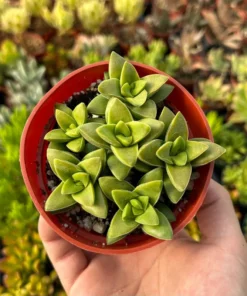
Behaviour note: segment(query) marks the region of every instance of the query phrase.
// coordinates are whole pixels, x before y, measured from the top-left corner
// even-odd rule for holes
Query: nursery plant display
[[[215,142],[226,149],[225,153],[216,160],[213,177],[227,188],[232,198],[245,238],[246,234],[246,151],[246,51],[246,1],[159,1],[127,1],[27,0],[18,0],[12,1],[0,0],[0,156],[1,160],[0,179],[0,221],[1,225],[0,235],[3,260],[0,275],[0,295],[64,295],[54,273],[45,256],[37,257],[36,251],[43,254],[42,247],[37,234],[37,213],[26,190],[20,173],[19,154],[20,137],[28,115],[47,91],[70,73],[82,66],[97,62],[109,60],[111,50],[115,51],[129,60],[152,66],[172,76],[185,86],[197,100],[206,114]],[[188,141],[201,135],[192,133],[195,123],[191,125],[186,114],[179,109],[171,108],[170,102],[175,92],[174,88],[165,100],[156,104],[158,112],[149,127],[157,129],[154,139],[151,132],[138,142],[138,158],[135,166],[131,168],[122,163],[111,150],[128,149],[132,146],[116,147],[104,141],[106,147],[97,147],[91,144],[82,135],[71,137],[72,132],[61,129],[67,139],[64,143],[47,142],[50,157],[55,154],[73,155],[68,162],[85,161],[84,157],[89,153],[89,159],[99,157],[102,163],[98,179],[94,182],[90,181],[97,195],[102,190],[99,185],[107,175],[116,181],[132,184],[135,175],[133,188],[121,189],[132,193],[142,182],[142,176],[152,171],[163,173],[163,178],[169,178],[166,172],[167,163],[157,157],[162,166],[151,166],[139,159],[140,150],[152,141],[159,140],[165,142],[165,132],[159,135],[162,123],[160,118],[164,105],[175,115],[180,110],[186,119],[190,131]],[[84,211],[78,202],[64,213],[50,214],[52,218],[66,216],[65,226],[78,218],[76,225],[79,235],[85,230],[87,234],[106,236],[114,213],[124,211],[105,194],[101,216],[106,218],[94,218],[94,213]],[[111,99],[103,92],[99,92],[99,82],[96,78],[88,92],[90,100],[86,100],[81,88],[77,88],[71,104],[68,100],[72,93],[68,93],[58,104],[51,107],[50,118],[54,118],[56,110],[65,104],[72,111],[81,103],[85,104],[87,113],[83,127],[95,122],[106,130],[111,123],[106,122],[105,109]],[[186,191],[176,205],[168,198],[164,185],[158,202],[154,205],[149,201],[150,206],[168,216],[169,224],[176,227],[178,223],[171,214],[180,215],[180,204],[185,205],[192,190],[196,190],[198,183],[204,176],[197,173],[208,165],[196,168],[192,166],[193,171]],[[148,125],[148,118],[137,118],[141,107],[130,104],[137,95],[127,86],[123,95],[120,87],[119,101],[127,106],[134,120],[123,124],[128,126],[138,122]],[[56,176],[48,164],[46,169],[48,189],[45,200],[63,181]],[[186,228],[194,240],[200,240],[200,231],[195,218]],[[129,242],[129,247],[134,243],[131,237],[137,238],[144,230],[144,226],[138,221],[139,225],[133,232],[122,240]],[[13,262],[19,263],[24,253],[28,253],[27,260],[31,265],[21,269],[14,268]],[[125,207],[133,212],[140,198],[136,196],[134,201],[126,203]],[[59,129],[59,122],[54,119],[51,129]],[[113,248],[122,244],[120,241],[104,246]],[[119,131],[119,125],[117,131],[113,136],[119,143]],[[80,127],[73,116],[75,130]],[[168,162],[176,155],[167,155]],[[82,151],[74,152],[66,146]],[[31,232],[22,234],[27,227]],[[16,239],[9,237],[14,231]],[[49,131],[46,128],[41,138]],[[150,104],[151,97],[144,102]],[[179,159],[187,152],[183,150]],[[139,78],[149,74],[144,72]],[[69,226],[63,230],[69,232]],[[164,85],[170,85],[168,80]]]

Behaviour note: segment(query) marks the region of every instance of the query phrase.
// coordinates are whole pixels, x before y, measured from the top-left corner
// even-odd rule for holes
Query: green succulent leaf
[[[62,181],[66,181],[69,178],[75,173],[80,172],[80,168],[76,165],[67,161],[58,159],[54,159],[54,166],[56,173],[56,174]]]
[[[131,96],[126,96],[126,98],[125,98],[127,102],[133,106],[139,107],[143,105],[144,105],[145,101],[146,103],[147,97],[147,91],[145,89],[140,92],[140,93],[133,97]]]
[[[191,175],[192,171],[192,167],[190,163],[189,163],[184,166],[180,166],[166,165],[166,170],[169,178],[171,182],[176,189],[181,192],[185,191],[187,187],[190,180]]]
[[[68,142],[66,146],[67,146],[67,148],[73,152],[78,153],[84,150],[85,144],[85,142],[84,138],[80,137],[80,138],[72,140],[73,141]]]
[[[187,123],[184,117],[181,112],[178,112],[173,119],[168,128],[165,140],[168,141],[175,141],[177,137],[181,136],[186,142],[188,139],[188,128]]]
[[[116,97],[120,98],[122,97],[120,87],[120,82],[119,80],[115,78],[110,78],[112,79],[105,80],[100,83],[98,87],[98,91],[104,96],[107,98]]]
[[[126,137],[122,135],[117,135],[116,137],[121,144],[122,146],[127,147],[128,147],[132,144],[133,140],[132,136]]]
[[[131,168],[125,165],[119,161],[115,155],[111,155],[108,159],[107,162],[109,168],[114,176],[120,181],[122,181],[128,176],[131,169]]]
[[[126,205],[123,210],[122,217],[123,221],[134,220],[135,220],[135,217],[133,213],[131,204],[130,203],[126,204]]]
[[[163,161],[168,164],[171,164],[172,166],[173,162],[172,159],[170,153],[171,155],[171,150],[173,143],[173,142],[168,141],[159,148],[156,153],[156,156]]]
[[[162,181],[163,179],[163,169],[161,168],[156,168],[143,175],[143,177],[139,180],[138,185],[146,183],[153,181],[157,181],[155,180]]]
[[[163,101],[164,100],[170,95],[174,88],[174,86],[167,84],[163,84],[165,85],[162,85],[158,91],[153,95],[152,96],[151,98],[156,104]]]
[[[167,174],[165,174],[164,179],[164,188],[166,193],[168,197],[172,203],[176,204],[180,201],[183,196],[185,192],[185,190],[180,192],[174,187]]]
[[[54,129],[50,131],[45,135],[44,139],[48,141],[52,142],[52,141],[60,143],[65,143],[71,140],[71,138],[65,134],[65,132],[61,129]]]
[[[78,125],[82,125],[83,124],[87,121],[88,115],[87,108],[85,104],[83,103],[79,103],[81,104],[78,104],[72,112],[73,116],[73,117],[76,121]]]
[[[142,204],[143,209],[145,212],[149,204],[149,197],[147,196],[138,196],[138,198],[137,198]]]
[[[134,120],[129,110],[126,105],[117,98],[111,98],[108,103],[107,105],[106,112],[106,120],[108,124],[116,124],[120,121],[122,121],[126,123]]]
[[[169,222],[173,222],[176,221],[176,217],[170,208],[168,207],[163,203],[160,202],[156,204],[156,208],[167,218]]]
[[[95,200],[93,205],[91,206],[87,206],[84,204],[81,205],[82,209],[92,215],[96,217],[105,219],[107,217],[108,213],[108,203],[106,198],[102,192],[98,184],[98,182],[95,186]]]
[[[102,168],[105,168],[106,164],[106,153],[105,149],[101,148],[102,149],[98,149],[88,153],[84,156],[83,160],[90,159],[90,158],[99,157],[102,163]]]
[[[198,139],[198,142],[202,142],[206,144],[208,147],[208,149],[191,163],[193,167],[196,167],[204,165],[209,163],[220,157],[221,155],[225,153],[226,149],[217,144],[206,140],[202,141],[202,139]],[[191,139],[191,141],[197,141],[197,139]]]
[[[96,131],[101,125],[103,124],[91,122],[93,123],[87,123],[79,127],[80,132],[84,138],[85,139],[90,143],[95,146],[100,148],[104,148],[108,149],[110,148],[108,144],[98,135]]]
[[[64,182],[62,187],[61,192],[64,195],[71,195],[71,194],[79,192],[84,189],[84,188],[83,184],[79,183],[76,184],[73,179],[74,178],[70,178],[68,179]]]
[[[169,108],[165,107],[164,107],[159,117],[159,120],[163,122],[165,125],[163,132],[164,138],[165,136],[167,131],[171,123],[175,116],[175,115]]]
[[[196,159],[206,151],[209,147],[206,143],[202,142],[191,141],[187,141],[187,145],[186,150],[188,157],[188,161],[190,162]]]
[[[135,145],[130,147],[119,148],[111,146],[111,149],[114,154],[118,159],[121,162],[125,165],[131,168],[132,167],[134,167],[137,161],[138,153],[138,144]]]
[[[119,55],[115,52],[113,51],[110,56],[109,67],[109,74],[110,78],[115,78],[120,79],[121,74],[123,66],[125,62],[125,59]]]
[[[132,185],[126,181],[120,181],[115,178],[116,177],[107,176],[105,177],[103,177],[99,178],[99,184],[104,194],[108,198],[111,200],[113,200],[112,191],[115,190],[119,189],[124,190],[133,191],[134,189],[133,185]]]
[[[94,205],[95,199],[95,193],[93,184],[90,182],[87,187],[78,193],[72,194],[73,199],[77,202],[83,206],[88,206],[86,207],[92,206]]]
[[[137,193],[126,190],[121,189],[115,190],[116,189],[112,190],[112,196],[114,201],[121,210],[123,211],[126,205],[133,199],[137,198],[138,196],[138,194]]]
[[[135,208],[142,210],[143,210],[143,206],[141,202],[137,199],[132,199],[131,201],[130,199],[130,204]]]
[[[72,206],[76,204],[76,202],[72,197],[71,195],[63,195],[61,192],[63,185],[63,183],[60,183],[50,195],[46,201],[45,206],[45,211],[50,212],[54,212],[63,211],[68,209]]]
[[[108,245],[110,245],[115,243],[123,239],[126,235],[125,235],[118,237],[114,238],[110,238],[106,237],[107,246]]]
[[[177,137],[173,143],[173,145],[172,145],[170,153],[171,153],[171,156],[174,156],[180,153],[180,152],[184,152],[186,147],[186,143],[184,139],[180,136],[178,137]],[[188,144],[188,141],[187,142]]]
[[[119,121],[116,125],[115,130],[115,134],[121,134],[125,136],[126,137],[131,136],[131,132],[127,124],[122,121]]]
[[[142,122],[134,121],[132,122],[127,123],[127,125],[129,128],[131,132],[132,138],[133,138],[132,145],[133,145],[139,142],[145,138],[151,131],[151,130],[150,126]]]
[[[163,166],[163,162],[156,156],[156,151],[162,146],[163,142],[162,140],[157,139],[143,145],[140,149],[138,154],[138,158],[143,162],[148,165],[153,166]]]
[[[100,95],[102,94],[98,95],[88,104],[87,109],[91,114],[100,115],[105,115],[106,108],[108,103],[108,99],[103,96],[104,95]]]
[[[132,207],[132,212],[134,216],[138,216],[142,214],[143,212],[143,210]]]
[[[55,117],[57,122],[59,126],[63,131],[68,131],[66,130],[72,127],[70,126],[74,126],[75,129],[77,126],[77,124],[74,118],[66,113],[58,109],[56,109],[55,113]]]
[[[107,125],[103,125],[99,127],[98,127],[96,131],[100,138],[101,138],[106,142],[115,147],[122,147],[121,143],[118,140],[115,135],[115,129],[116,125],[114,124],[105,124]]]
[[[79,127],[75,127],[77,128],[69,129],[65,132],[66,135],[72,138],[77,138],[81,136],[80,132],[78,128]]]
[[[91,122],[97,123],[106,124],[105,118],[97,117],[93,117],[95,118],[88,118],[88,123],[92,123]]]
[[[155,119],[157,114],[157,107],[154,101],[150,100],[147,100],[141,107],[131,106],[130,104],[129,108],[131,111],[131,112],[136,119],[148,118],[152,118]]]
[[[146,81],[147,83],[145,87],[148,93],[148,96],[149,98],[153,96],[162,86],[163,85],[167,82],[168,78],[168,77],[163,75],[157,74],[152,74],[144,77],[142,77],[142,80]]]
[[[163,122],[155,119],[147,118],[143,118],[145,119],[141,119],[139,122],[149,125],[151,129],[150,133],[141,141],[141,145],[142,145],[151,141],[154,139],[160,138],[159,137],[163,132],[165,126]]]
[[[72,175],[72,180],[73,178],[74,182],[80,182],[83,186],[84,188],[87,187],[90,181],[90,177],[88,173],[83,172],[80,172],[76,173]]]
[[[135,167],[135,169],[141,172],[146,173],[150,171],[150,169],[151,171],[153,167],[146,164],[138,159],[134,167]]]
[[[147,83],[146,81],[139,79],[141,80],[138,80],[132,83],[131,85],[132,95],[135,96],[136,96],[144,90]]]
[[[156,211],[150,203],[149,205],[144,213],[136,217],[135,220],[138,223],[144,225],[159,225],[159,218],[157,213],[156,212]]]
[[[79,163],[79,159],[69,152],[67,151],[59,150],[50,148],[51,146],[51,144],[50,144],[47,150],[47,158],[53,172],[56,174],[54,163],[54,160],[57,159],[63,160],[75,164]]]
[[[81,161],[78,165],[79,166],[87,173],[88,173],[93,184],[95,183],[97,179],[100,174],[102,167],[102,163],[100,157],[92,157],[94,158],[85,159]]]
[[[174,164],[174,165],[182,167],[180,166],[182,166],[186,165],[188,157],[187,158],[187,153],[185,152],[181,152],[175,156],[173,156],[171,157]]]
[[[173,235],[173,231],[171,226],[168,220],[160,211],[156,210],[157,214],[159,218],[159,225],[155,226],[145,225],[142,227],[143,232],[158,239],[167,240],[168,240],[172,239]]]
[[[117,238],[128,234],[134,230],[139,226],[139,224],[133,220],[123,221],[122,216],[122,211],[120,210],[118,210],[112,219],[107,233],[107,239]]]
[[[161,194],[163,186],[163,182],[158,180],[154,180],[156,181],[152,181],[138,185],[134,190],[133,192],[138,194],[140,196],[147,196],[149,197],[149,201],[151,205],[155,205],[157,202]]]
[[[121,88],[125,83],[129,83],[130,84],[138,80],[140,80],[140,78],[134,66],[130,63],[126,61],[125,62],[123,66],[120,78],[120,82]]]
[[[125,97],[132,97],[130,86],[130,85],[127,81],[121,88],[121,94]]]
[[[67,108],[66,104],[64,104],[56,103],[55,105],[55,109],[62,111],[66,113],[71,116],[72,116],[72,111],[68,106]]]

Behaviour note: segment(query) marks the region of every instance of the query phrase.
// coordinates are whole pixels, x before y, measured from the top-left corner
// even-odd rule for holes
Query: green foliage
[[[42,13],[43,9],[49,6],[51,1],[49,0],[21,0],[21,7],[22,7],[27,11],[29,15],[35,16],[37,17],[42,16]]]
[[[45,92],[46,88],[46,82],[44,78],[45,70],[46,70],[44,66],[39,66],[37,62],[34,58],[29,58],[27,59],[19,60],[16,65],[16,67],[11,68],[8,74],[9,78],[6,82],[6,86],[10,97],[10,102],[13,106],[18,105],[24,104],[30,107],[32,107],[41,99]]]
[[[14,34],[20,34],[22,33],[29,27],[30,23],[30,17],[28,13],[24,8],[20,7],[7,7],[9,8],[5,9],[3,13],[1,14],[0,19],[1,28],[4,32]]]
[[[229,61],[226,60],[223,48],[219,48],[217,49],[211,49],[208,53],[208,61],[210,65],[210,68],[215,71],[224,73],[228,71],[230,65]]]
[[[238,84],[234,91],[234,95],[233,97],[232,104],[233,114],[230,116],[229,121],[233,123],[244,123],[246,128],[247,126],[247,82],[243,83]]]
[[[11,112],[9,108],[5,106],[0,106],[0,127],[7,122],[8,122]]]
[[[66,6],[62,1],[56,1],[52,11],[51,11],[46,7],[45,6],[42,10],[42,16],[45,22],[46,22],[52,27],[58,30],[59,34],[62,35],[69,31],[73,26],[74,22],[74,15],[73,11],[69,10]]]
[[[226,106],[231,102],[233,94],[232,93],[231,85],[229,84],[225,84],[224,81],[223,77],[218,77],[211,75],[207,80],[201,81],[198,84],[199,88],[200,96],[199,95],[200,100],[209,104],[215,104],[219,103],[222,106]]]
[[[21,56],[19,51],[16,45],[10,40],[7,39],[2,42],[0,49],[0,64],[7,66],[11,66],[16,64],[17,60],[20,59]]]
[[[125,0],[117,1],[119,0],[114,0],[113,2],[114,6],[114,10],[117,14],[119,17],[120,22],[121,22],[125,24],[132,24],[136,22],[140,17],[144,10],[144,0]]]
[[[214,137],[215,142],[226,149],[226,151],[217,161],[218,163],[229,164],[233,164],[242,160],[245,156],[247,152],[247,143],[246,134],[242,131],[231,125],[223,123],[223,117],[219,116],[218,112],[212,111],[207,114],[207,118]]]
[[[179,69],[181,64],[181,60],[180,57],[174,54],[169,54],[165,56],[165,55],[167,51],[167,45],[161,40],[153,40],[148,46],[148,50],[142,45],[140,44],[132,46],[128,54],[128,58],[131,60],[143,63],[152,66],[161,70],[172,76],[175,76]]]
[[[247,194],[246,190],[247,176],[247,159],[243,160],[240,164],[231,166],[227,166],[223,171],[223,183],[231,189],[236,189],[238,194],[237,196],[239,204],[245,207],[247,206]]]
[[[241,82],[245,82],[247,78],[247,54],[245,55],[241,55],[239,56],[235,54],[234,53],[231,57],[231,70],[233,75],[236,76],[238,81]]]
[[[104,2],[105,1],[97,0],[89,0],[85,1],[82,1],[79,5],[79,6],[77,10],[78,17],[83,26],[83,27],[86,31],[90,33],[94,33],[94,34],[99,32],[101,28],[105,23],[109,14],[109,9]]]

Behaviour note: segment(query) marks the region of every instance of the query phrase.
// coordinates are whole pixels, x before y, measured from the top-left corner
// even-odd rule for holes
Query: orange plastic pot
[[[152,237],[143,234],[139,235],[130,235],[121,241],[115,244],[107,246],[105,236],[84,230],[71,222],[65,214],[51,214],[44,211],[44,205],[46,200],[50,193],[47,184],[46,169],[46,152],[48,144],[43,138],[47,131],[51,129],[54,124],[54,109],[56,102],[64,103],[74,93],[85,89],[98,79],[103,79],[103,74],[108,68],[108,62],[101,62],[83,67],[73,72],[63,79],[46,94],[33,110],[25,126],[22,137],[20,155],[21,168],[25,183],[36,208],[58,235],[78,247],[93,252],[108,254],[123,254],[142,250],[151,247],[160,243],[161,241]],[[165,102],[175,110],[180,110],[187,120],[190,130],[190,137],[204,137],[213,140],[212,135],[203,112],[188,91],[173,78],[169,77],[168,83],[175,87],[173,91]],[[172,223],[175,234],[185,227],[193,218],[202,204],[212,175],[214,163],[196,169],[200,174],[200,178],[195,181],[193,191],[184,199],[177,204],[174,212],[176,216],[176,222]],[[166,74],[154,68],[138,63],[133,63],[140,75],[143,76],[156,73],[165,75]]]

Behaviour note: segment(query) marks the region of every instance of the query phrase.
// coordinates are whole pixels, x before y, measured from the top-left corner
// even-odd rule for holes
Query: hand
[[[203,296],[245,296],[247,289],[247,246],[240,229],[228,192],[220,185],[212,180],[207,195],[203,205],[197,215],[199,226],[202,233],[202,239],[200,243],[193,241],[183,230],[171,241],[163,242],[157,246],[143,251],[126,255],[111,256],[88,253],[77,248],[59,237],[41,217],[39,223],[39,232],[47,252],[55,268],[66,291],[69,296]]]

